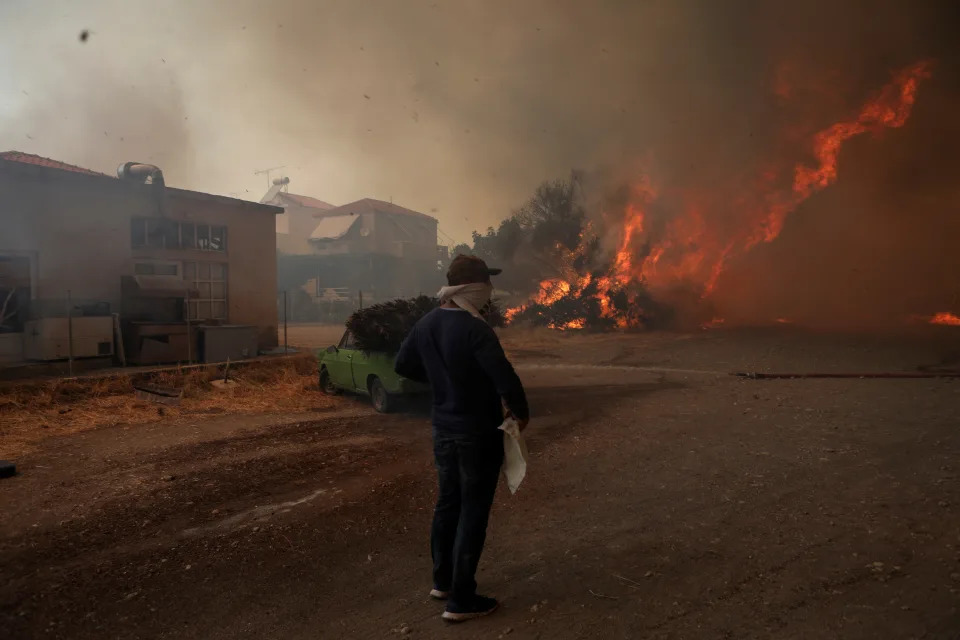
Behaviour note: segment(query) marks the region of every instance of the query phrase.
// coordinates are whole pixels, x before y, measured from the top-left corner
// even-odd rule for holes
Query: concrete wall
[[[313,216],[319,210],[291,204],[284,204],[285,212],[277,216],[276,225],[276,248],[279,252],[289,255],[308,255],[314,252],[309,240],[311,234],[319,222]]]
[[[360,218],[342,238],[334,240],[314,240],[310,242],[312,255],[327,256],[349,254],[364,254],[375,253],[377,248],[373,214],[364,213],[357,216],[334,216],[320,215],[314,218],[312,232],[321,222],[325,218],[341,217]]]
[[[216,202],[206,202],[174,195],[170,200],[170,217],[178,220],[227,226],[227,249],[226,253],[176,250],[163,253],[153,250],[140,250],[134,255],[168,256],[174,260],[211,262],[225,260],[228,267],[228,306],[230,323],[253,325],[260,328],[260,346],[277,346],[277,269],[273,214]]]
[[[5,334],[0,334],[0,364],[15,363],[20,362],[24,359],[23,338],[24,333],[9,333]]]
[[[20,171],[0,171],[0,251],[32,255],[35,274],[32,306],[53,310],[59,305],[65,308],[68,289],[74,300],[106,301],[116,311],[120,305],[120,274],[125,273],[130,257],[130,217],[155,215],[156,203],[142,193],[108,184],[108,178],[99,179],[31,167]]]
[[[67,290],[75,302],[108,301],[115,312],[121,309],[121,275],[133,275],[133,262],[144,259],[184,261],[225,261],[228,266],[228,294],[229,322],[236,324],[250,324],[260,327],[261,346],[275,346],[277,321],[275,225],[274,214],[257,207],[183,194],[168,188],[167,215],[172,219],[227,226],[227,252],[142,249],[131,248],[131,218],[158,216],[158,205],[151,186],[131,184],[114,179],[4,162],[0,164],[0,251],[32,256],[35,275],[32,308],[41,315],[54,315],[65,311]]]

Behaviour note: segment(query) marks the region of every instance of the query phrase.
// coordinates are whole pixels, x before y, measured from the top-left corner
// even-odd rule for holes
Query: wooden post
[[[73,314],[72,295],[70,290],[67,291],[68,315],[68,371],[70,376],[73,377],[73,326],[72,322],[73,318]]]
[[[286,289],[283,292],[283,311],[284,333],[284,352],[285,354],[289,352],[288,345],[288,295]]]
[[[123,367],[127,366],[125,354],[125,347],[123,343],[123,337],[120,322],[120,315],[114,312],[113,316],[114,328],[120,360]]]
[[[190,301],[190,291],[188,287],[185,291],[186,320],[187,334],[187,345],[188,365],[192,365],[192,350],[191,315],[191,311],[189,303]]]
[[[363,308],[363,293],[361,289],[359,292],[359,309],[362,310]]]

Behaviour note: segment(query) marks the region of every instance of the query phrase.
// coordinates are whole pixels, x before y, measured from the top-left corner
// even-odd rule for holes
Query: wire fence
[[[363,307],[365,298],[369,307],[370,295],[343,289],[331,290],[318,296],[312,296],[301,290],[278,291],[277,307],[278,317],[282,324],[285,318],[288,323],[333,324],[343,324],[353,312]]]

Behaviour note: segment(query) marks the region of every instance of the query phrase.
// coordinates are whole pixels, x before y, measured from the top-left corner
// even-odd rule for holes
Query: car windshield
[[[339,344],[338,348],[343,349],[351,349],[355,348],[351,332],[347,331],[344,334]]]

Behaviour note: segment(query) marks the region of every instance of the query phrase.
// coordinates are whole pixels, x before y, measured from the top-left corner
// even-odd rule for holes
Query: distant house
[[[278,207],[165,186],[159,168],[128,162],[126,180],[31,154],[8,152],[0,156],[0,361],[53,360],[66,357],[70,348],[76,356],[115,356],[120,350],[113,330],[115,313],[124,327],[125,355],[132,361],[184,361],[200,357],[201,326],[242,325],[255,328],[254,342],[261,348],[276,346],[277,308],[276,267],[273,233]],[[74,341],[67,346],[64,318],[74,317]]]
[[[310,236],[310,242],[317,255],[334,255],[348,253],[375,254],[410,260],[436,260],[438,222],[435,218],[388,202],[367,198],[315,214],[316,225]]]
[[[367,291],[376,301],[434,291],[438,284],[437,265],[438,251],[437,236],[438,222],[435,218],[388,202],[367,198],[325,211],[316,215],[317,224],[310,237],[314,253],[322,259],[327,269],[320,271],[321,285]]]
[[[388,202],[367,198],[332,208],[324,202],[283,191],[290,181],[279,178],[262,201],[284,207],[289,216],[278,228],[278,285],[282,289],[311,297],[316,301],[348,299],[358,303],[361,295],[367,303],[434,292],[440,285],[438,262],[446,254],[446,248],[437,245],[438,221],[431,216]],[[294,319],[307,319],[300,304],[293,312]],[[312,216],[311,230],[303,237],[307,214]]]
[[[334,208],[334,205],[312,197],[288,193],[289,178],[275,179],[272,187],[262,199],[261,203],[267,204],[283,208],[283,212],[276,217],[276,247],[278,252],[287,255],[310,255],[312,251],[309,241],[311,235],[316,226],[315,216],[323,212]]]

